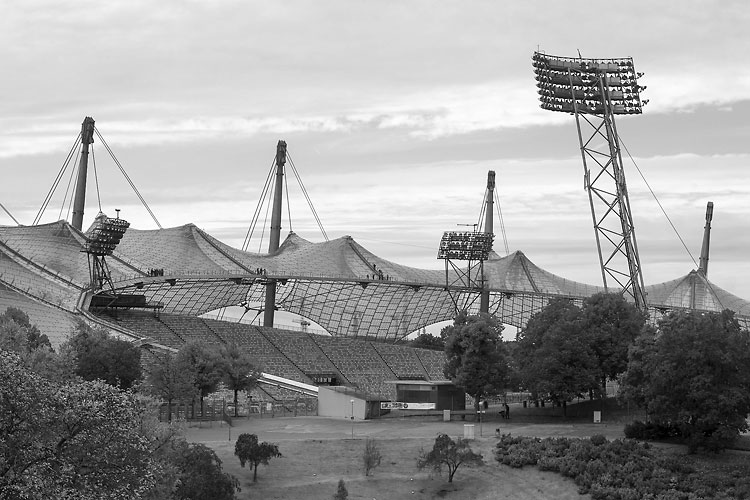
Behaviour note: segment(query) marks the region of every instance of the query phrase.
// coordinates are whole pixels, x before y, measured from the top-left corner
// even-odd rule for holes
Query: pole
[[[78,170],[72,218],[72,226],[82,232],[84,210],[85,202],[89,145],[93,143],[93,134],[95,121],[90,117],[86,117],[82,123],[81,138],[82,147]]]
[[[354,437],[354,399],[350,400],[351,406],[351,438],[353,441]]]
[[[495,178],[495,172],[491,170],[488,173],[485,206],[485,219],[484,232],[490,234],[494,234],[494,200]],[[481,267],[481,275],[480,275],[482,291],[480,297],[480,312],[485,313],[489,313],[490,294],[488,290],[485,290],[486,284],[483,267],[483,264]]]
[[[280,140],[277,145],[277,151],[275,160],[276,168],[276,174],[270,236],[268,253],[272,254],[278,250],[280,245],[281,224],[283,193],[283,186],[284,166],[286,162],[286,141]],[[275,309],[276,285],[276,280],[267,279],[264,312],[264,326],[273,328]]]

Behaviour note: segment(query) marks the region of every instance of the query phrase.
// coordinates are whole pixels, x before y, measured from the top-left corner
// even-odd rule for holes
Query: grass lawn
[[[603,424],[593,424],[590,417],[593,408],[586,405],[570,407],[567,418],[562,416],[559,409],[523,408],[519,405],[511,410],[511,420],[496,418],[484,423],[482,437],[475,422],[447,422],[426,418],[387,419],[359,422],[352,426],[348,420],[318,417],[239,419],[231,429],[218,425],[188,428],[189,441],[204,443],[214,449],[222,461],[223,470],[240,479],[242,489],[237,499],[331,499],[336,490],[339,479],[344,479],[350,499],[490,499],[547,500],[590,499],[590,495],[580,495],[573,480],[552,472],[541,472],[531,465],[518,469],[500,465],[495,459],[496,432],[518,436],[557,437],[587,437],[601,433],[611,440],[622,437],[623,425],[631,415],[623,409],[605,406]],[[415,463],[421,449],[430,450],[438,433],[445,433],[454,438],[463,436],[464,424],[475,423],[475,437],[471,448],[484,456],[485,466],[477,468],[460,467],[452,483],[448,483],[446,473],[440,476],[426,470],[418,471]],[[720,483],[731,477],[750,475],[750,453],[730,450],[724,454],[685,456],[684,460],[692,465],[701,476],[714,478]],[[284,458],[272,459],[268,466],[259,466],[257,483],[252,483],[252,469],[241,467],[234,453],[234,445],[240,433],[255,433],[260,440],[277,443]],[[376,438],[382,457],[382,463],[366,478],[363,473],[362,458],[367,437]],[[685,449],[681,445],[655,444],[664,452],[685,455]],[[750,450],[750,436],[744,436],[737,445],[739,449]]]
[[[573,482],[558,475],[529,468],[518,470],[502,466],[495,461],[493,453],[495,438],[476,439],[472,448],[484,455],[486,465],[479,468],[459,467],[452,484],[447,482],[447,473],[439,476],[426,470],[418,471],[415,464],[421,447],[431,447],[434,442],[433,438],[376,439],[383,459],[381,465],[365,478],[362,467],[362,456],[365,446],[365,438],[359,439],[337,439],[286,441],[278,443],[284,457],[272,460],[268,466],[259,466],[257,483],[252,484],[252,470],[240,467],[239,462],[234,455],[234,442],[215,442],[210,444],[223,462],[223,469],[240,479],[242,490],[238,495],[238,499],[330,499],[336,490],[339,479],[344,479],[350,499],[484,499],[511,498],[520,500],[547,499],[567,500],[589,498],[579,494]]]

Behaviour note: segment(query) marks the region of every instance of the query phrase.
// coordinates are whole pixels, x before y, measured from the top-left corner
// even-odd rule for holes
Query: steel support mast
[[[697,271],[707,278],[708,270],[710,239],[711,225],[714,205],[709,200],[706,210],[704,232],[698,270]]]
[[[647,307],[642,272],[623,166],[620,146],[614,115],[641,114],[643,104],[638,93],[645,88],[638,85],[637,79],[641,74],[635,72],[631,58],[604,59],[565,58],[534,52],[533,61],[542,109],[570,113],[575,116],[584,170],[584,186],[588,194],[604,287],[607,292],[616,287],[643,312]]]
[[[494,239],[494,200],[495,178],[495,172],[491,170],[488,174],[485,201],[485,210],[484,233],[492,235],[489,246],[489,250],[492,251],[492,242]],[[487,289],[487,280],[482,272],[481,281],[481,285],[482,289],[480,301],[480,313],[489,313],[490,293]]]
[[[93,136],[95,121],[90,117],[86,117],[82,123],[81,138],[81,151],[77,177],[76,188],[73,208],[72,221],[72,226],[82,232],[85,202],[87,178],[87,173],[89,150],[89,145],[93,143]]]
[[[277,145],[277,151],[275,159],[276,173],[273,203],[270,233],[270,237],[268,251],[269,255],[274,253],[279,249],[281,236],[281,225],[282,211],[284,167],[286,162],[286,141],[280,140]],[[277,281],[274,279],[269,279],[266,285],[266,289],[264,311],[264,326],[273,328],[275,309],[276,291]]]

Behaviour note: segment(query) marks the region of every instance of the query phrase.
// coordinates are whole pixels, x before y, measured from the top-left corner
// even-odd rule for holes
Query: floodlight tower
[[[638,309],[644,311],[647,305],[640,262],[623,168],[619,141],[615,123],[615,115],[640,114],[646,101],[641,102],[640,91],[646,88],[638,85],[637,80],[643,73],[635,73],[632,58],[600,59],[567,58],[534,52],[533,63],[542,108],[553,111],[571,113],[575,116],[584,170],[584,187],[588,192],[604,287],[608,292],[612,284],[620,287],[623,295],[632,299]]]
[[[493,234],[479,231],[474,230],[470,232],[445,232],[441,240],[437,258],[445,260],[446,289],[449,293],[453,302],[457,314],[468,309],[485,290],[484,263],[487,259],[492,248]],[[459,263],[463,261],[467,263],[465,268]]]
[[[119,243],[130,224],[122,218],[110,218],[101,212],[96,218],[88,234],[84,250],[89,258],[91,288],[93,292],[103,291],[105,284],[109,284],[110,288],[114,290],[109,270],[105,257],[111,255]]]

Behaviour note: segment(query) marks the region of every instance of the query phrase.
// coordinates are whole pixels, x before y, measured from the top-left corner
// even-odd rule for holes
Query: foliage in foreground
[[[443,465],[448,468],[448,482],[452,482],[454,475],[459,467],[463,464],[470,466],[482,465],[484,464],[482,455],[474,452],[470,447],[468,439],[458,438],[455,441],[445,434],[440,434],[436,439],[433,448],[430,452],[421,452],[417,462],[418,469],[431,468],[440,474]]]
[[[343,479],[340,479],[337,486],[337,490],[333,497],[336,500],[348,500],[348,491],[346,487]]]
[[[647,500],[750,499],[750,460],[736,460],[731,466],[707,466],[712,462],[698,462],[662,452],[644,443],[625,439],[608,441],[602,436],[593,436],[589,439],[513,437],[508,434],[502,436],[497,445],[495,458],[501,463],[515,468],[533,464],[541,470],[556,472],[574,480],[581,494],[590,494],[593,500]]]
[[[644,332],[630,351],[628,369],[621,380],[621,398],[644,408],[654,425],[674,429],[693,452],[700,448],[717,451],[728,447],[740,433],[748,429],[747,416],[750,412],[750,334],[742,329],[731,311],[726,310],[721,313],[685,312],[672,312],[658,323],[658,332]]]

